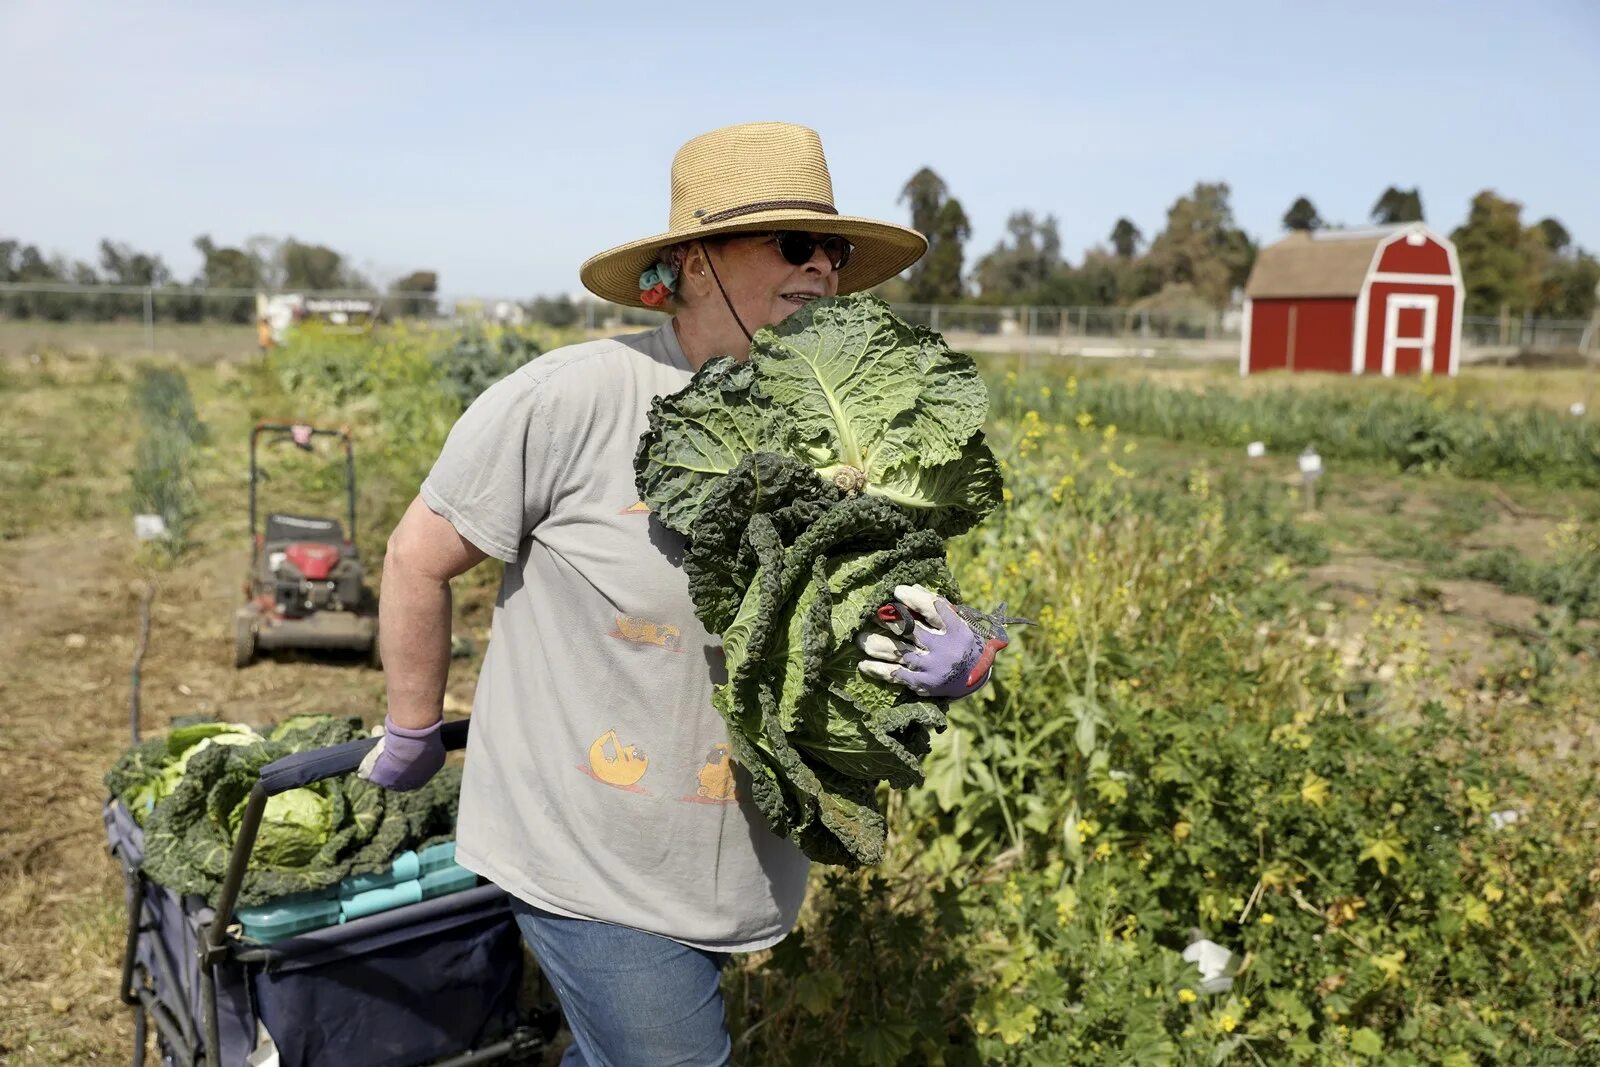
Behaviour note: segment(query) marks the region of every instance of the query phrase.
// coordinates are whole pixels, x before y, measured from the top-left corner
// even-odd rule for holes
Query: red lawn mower
[[[366,585],[364,568],[354,545],[356,521],[356,483],[353,444],[348,430],[319,428],[304,424],[258,423],[250,436],[249,512],[252,552],[250,571],[244,586],[246,601],[234,614],[235,667],[247,667],[262,652],[279,649],[343,650],[364,652],[373,666],[379,666],[377,599]],[[271,443],[289,443],[310,453],[316,437],[334,437],[343,441],[347,512],[347,529],[335,518],[267,512],[263,529],[257,527],[258,444],[264,436]]]

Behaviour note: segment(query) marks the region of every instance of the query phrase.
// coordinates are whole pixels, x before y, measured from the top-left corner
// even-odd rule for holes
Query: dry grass
[[[171,356],[192,363],[252,356],[258,352],[255,326],[208,323],[156,323],[150,331],[139,321],[53,323],[33,320],[0,320],[0,356],[27,356],[35,354],[63,353],[74,356],[152,357]]]
[[[106,851],[100,818],[104,773],[128,743],[128,670],[133,650],[138,595],[147,580],[159,582],[143,684],[144,726],[154,732],[180,714],[208,713],[250,723],[269,723],[302,711],[334,711],[380,717],[383,676],[362,666],[314,660],[265,661],[241,672],[231,666],[231,616],[247,561],[241,435],[250,415],[246,404],[230,390],[196,389],[202,415],[214,435],[193,552],[170,570],[154,570],[132,539],[125,489],[136,425],[104,415],[100,401],[116,408],[122,383],[97,380],[96,362],[56,358],[41,366],[9,365],[8,392],[24,401],[7,407],[0,429],[6,441],[24,440],[38,457],[78,456],[78,461],[29,498],[36,513],[24,529],[0,542],[0,671],[7,697],[0,721],[0,755],[7,772],[7,806],[0,836],[0,1061],[21,1065],[127,1061],[132,1017],[116,998],[125,922],[120,874]],[[82,484],[111,500],[89,517],[78,516],[69,487]],[[476,663],[466,662],[453,671],[451,700],[470,703]],[[96,441],[97,462],[82,462],[80,437]]]

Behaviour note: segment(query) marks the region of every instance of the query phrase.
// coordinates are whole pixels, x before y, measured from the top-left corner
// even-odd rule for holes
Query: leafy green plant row
[[[1124,432],[1238,448],[1259,440],[1274,452],[1296,454],[1309,445],[1328,458],[1358,459],[1390,464],[1402,471],[1448,471],[1464,477],[1525,479],[1553,486],[1600,486],[1600,428],[1591,420],[1540,408],[1491,408],[1448,401],[1442,394],[1384,389],[1385,382],[1330,383],[1327,389],[1289,389],[1244,393],[1215,388],[1201,391],[1109,377],[1087,377],[1067,380],[1009,376],[993,386],[997,410],[1017,419],[1032,409],[1047,421],[1070,422],[1085,412],[1101,425],[1114,425]]]
[[[141,426],[132,473],[133,508],[136,514],[160,515],[167,533],[160,543],[171,557],[181,554],[187,544],[188,535],[198,512],[198,498],[193,479],[194,449],[206,440],[206,429],[197,416],[186,379],[179,371],[166,367],[143,367],[135,381],[132,398]]]

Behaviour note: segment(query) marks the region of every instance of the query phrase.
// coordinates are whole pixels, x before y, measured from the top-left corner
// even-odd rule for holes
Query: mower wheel
[[[257,654],[257,639],[253,620],[244,615],[236,615],[234,626],[234,667],[241,669],[253,663]]]

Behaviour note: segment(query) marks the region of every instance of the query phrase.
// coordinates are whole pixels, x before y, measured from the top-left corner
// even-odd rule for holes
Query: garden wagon
[[[288,756],[263,768],[244,812],[215,908],[198,896],[176,894],[142,876],[143,832],[123,802],[112,796],[102,812],[111,848],[125,875],[128,925],[119,995],[135,1011],[134,1067],[142,1067],[148,1026],[154,1022],[164,1067],[319,1067],[406,1067],[528,1062],[553,1034],[559,1014],[552,1008],[523,1013],[518,1006],[524,963],[522,942],[506,893],[490,883],[262,944],[242,936],[234,909],[269,797],[354,770],[377,740],[363,739]],[[469,721],[446,723],[443,740],[450,750],[465,746]]]
[[[261,651],[286,648],[351,650],[366,653],[375,667],[379,662],[377,601],[366,584],[364,566],[355,548],[356,510],[356,479],[352,438],[348,430],[320,428],[304,424],[259,423],[251,429],[249,457],[249,514],[252,563],[244,587],[245,603],[234,612],[235,667],[247,667]],[[337,518],[268,512],[258,531],[258,441],[266,434],[272,441],[288,441],[309,452],[316,437],[335,437],[343,443],[347,522],[343,528]]]

